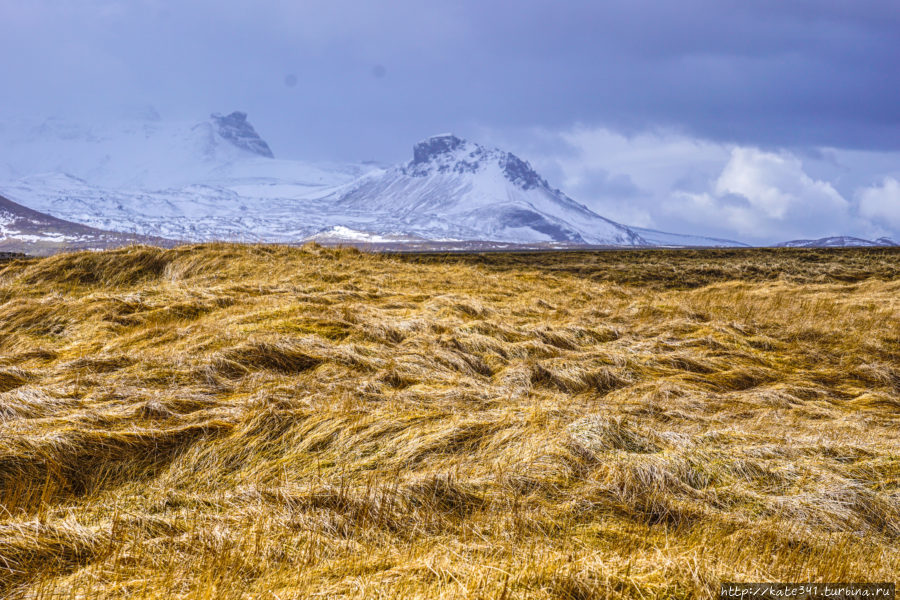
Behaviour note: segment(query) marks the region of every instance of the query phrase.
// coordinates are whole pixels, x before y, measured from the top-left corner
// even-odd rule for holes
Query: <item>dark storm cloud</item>
[[[679,2],[474,2],[444,3],[400,2],[190,2],[97,0],[23,3],[2,0],[4,106],[8,109],[69,103],[92,108],[115,100],[155,102],[162,111],[201,114],[214,110],[247,109],[261,130],[272,129],[273,144],[289,154],[317,149],[333,155],[399,155],[417,137],[448,129],[465,130],[480,124],[501,128],[528,126],[565,127],[575,122],[637,131],[662,125],[700,136],[745,144],[896,149],[900,146],[900,80],[895,74],[900,58],[900,5],[893,1],[841,2],[683,0]],[[287,73],[296,75],[297,86],[285,85]]]
[[[535,98],[549,118],[571,118],[638,130],[651,125],[673,125],[702,136],[744,143],[791,145],[828,145],[897,148],[898,138],[900,80],[893,75],[900,60],[900,5],[895,2],[740,2],[688,0],[681,2],[606,2],[566,12],[539,3],[508,12],[504,18],[483,19],[479,35],[497,62],[510,64],[517,77],[505,79],[504,85]]]

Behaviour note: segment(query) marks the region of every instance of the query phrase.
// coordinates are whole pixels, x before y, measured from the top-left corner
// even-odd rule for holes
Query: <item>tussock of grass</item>
[[[4,578],[0,579],[0,593],[9,594],[16,582],[27,579],[37,572],[48,571],[56,573],[66,573],[95,558],[104,544],[103,534],[99,534],[74,522],[64,522],[54,525],[33,521],[0,525],[0,568],[5,569]]]
[[[53,281],[62,284],[89,286],[97,285],[108,286],[131,285],[160,278],[168,263],[168,256],[158,248],[146,247],[135,247],[124,253],[91,255],[87,253],[65,254],[45,259],[33,265],[23,279],[25,283],[35,284]]]
[[[722,580],[891,580],[900,570],[900,284],[896,252],[866,249],[829,253],[805,250],[382,256],[312,245],[294,248],[214,244],[165,250],[143,247],[15,261],[0,267],[0,596],[14,598],[132,598],[467,597],[500,598],[713,597]]]
[[[282,343],[261,343],[244,344],[226,351],[214,362],[214,369],[230,377],[245,375],[258,370],[268,370],[288,374],[302,372],[320,365],[321,361],[304,353],[301,349]]]
[[[9,391],[22,386],[26,384],[30,378],[29,374],[21,369],[16,368],[0,369],[0,393]]]

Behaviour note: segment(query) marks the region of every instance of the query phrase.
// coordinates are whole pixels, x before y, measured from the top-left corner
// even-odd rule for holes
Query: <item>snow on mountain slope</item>
[[[0,187],[8,197],[52,215],[103,229],[189,241],[208,241],[212,240],[290,242],[312,235],[330,224],[325,211],[316,207],[316,200],[305,201],[292,197],[278,197],[279,189],[290,195],[299,191],[311,192],[301,183],[279,181],[267,182],[252,181],[241,185],[257,190],[258,196],[243,195],[223,185],[193,185],[165,190],[149,191],[93,187],[83,180],[64,175],[54,175],[29,177]],[[265,193],[276,197],[263,197]]]
[[[431,239],[468,239],[517,242],[538,242],[549,241],[589,244],[638,246],[649,244],[632,230],[598,215],[548,185],[528,164],[510,153],[483,147],[448,134],[426,139],[415,146],[411,162],[361,179],[355,186],[335,198],[335,204],[350,215],[377,212],[383,215],[379,222],[389,228]]]
[[[313,164],[277,158],[243,113],[215,114],[200,123],[168,123],[151,110],[138,112],[124,121],[93,125],[74,124],[57,118],[34,124],[5,126],[0,132],[0,193],[23,205],[58,218],[101,229],[186,241],[230,240],[239,241],[292,242],[314,239],[353,243],[360,240],[453,242],[462,241],[538,244],[639,246],[674,245],[740,245],[734,242],[635,229],[606,219],[552,187],[525,162],[510,153],[468,142],[450,134],[435,136],[415,145],[411,162],[387,169],[368,164],[352,165]]]
[[[649,243],[655,246],[666,247],[749,247],[749,245],[744,243],[726,239],[687,235],[683,234],[668,233],[655,230],[632,226],[629,228],[637,233],[645,240]]]
[[[227,116],[215,115],[200,123],[163,123],[151,114],[106,125],[84,126],[57,119],[5,128],[0,145],[0,190],[17,202],[57,217],[104,229],[187,240],[297,241],[330,225],[315,202],[373,169],[371,165],[321,165],[272,158],[272,151],[248,122],[244,113],[235,112]]]

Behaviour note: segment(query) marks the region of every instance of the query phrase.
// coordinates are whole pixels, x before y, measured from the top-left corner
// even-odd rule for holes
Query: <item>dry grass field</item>
[[[0,264],[0,598],[260,599],[325,598],[711,598],[722,581],[893,581],[900,572],[900,250],[800,250],[674,251],[465,255],[377,255],[342,249],[209,245],[162,250],[145,246]]]

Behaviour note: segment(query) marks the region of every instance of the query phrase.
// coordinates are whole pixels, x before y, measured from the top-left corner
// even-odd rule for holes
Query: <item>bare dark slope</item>
[[[34,255],[46,255],[66,251],[90,249],[105,249],[119,247],[137,243],[145,243],[169,247],[173,246],[175,242],[161,238],[154,238],[127,233],[105,231],[54,217],[34,210],[0,196],[0,252],[10,252]]]

